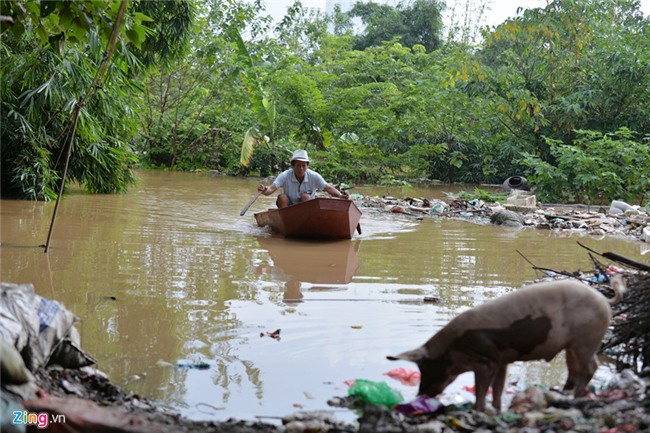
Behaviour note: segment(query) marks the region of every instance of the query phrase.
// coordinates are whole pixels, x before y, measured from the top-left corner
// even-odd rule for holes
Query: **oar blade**
[[[243,209],[240,213],[240,216],[244,216],[244,215],[254,202],[259,196],[262,192],[263,191],[258,191],[245,207]]]

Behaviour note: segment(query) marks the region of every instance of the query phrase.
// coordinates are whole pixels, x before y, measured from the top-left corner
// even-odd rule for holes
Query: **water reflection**
[[[259,265],[256,269],[258,275],[269,274],[272,279],[284,282],[284,301],[299,301],[304,297],[302,290],[302,283],[309,283],[313,285],[310,290],[320,290],[334,288],[330,285],[340,285],[350,283],[358,268],[357,253],[361,244],[360,240],[352,241],[348,240],[326,241],[319,242],[261,236],[257,238],[261,248],[269,252],[269,261]]]

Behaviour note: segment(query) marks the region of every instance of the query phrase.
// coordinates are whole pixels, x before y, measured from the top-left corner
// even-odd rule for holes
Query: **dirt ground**
[[[37,372],[36,383],[41,389],[40,398],[24,402],[25,408],[31,412],[47,412],[54,415],[63,413],[66,417],[66,423],[57,425],[51,423],[45,431],[68,432],[91,432],[96,433],[109,432],[113,433],[128,432],[156,433],[160,432],[173,433],[273,433],[281,431],[277,425],[237,420],[216,423],[191,421],[160,407],[156,402],[125,391],[110,382],[102,373],[90,368],[74,369],[49,368]]]

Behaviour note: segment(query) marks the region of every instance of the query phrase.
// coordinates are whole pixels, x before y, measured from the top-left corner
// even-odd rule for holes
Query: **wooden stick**
[[[250,207],[263,191],[259,190],[261,191],[258,191],[243,209],[240,213],[240,216],[243,216]]]
[[[600,253],[586,246],[578,241],[577,244],[591,252],[600,256],[617,262],[642,271],[650,271],[650,266],[636,261],[623,256],[613,252]]]

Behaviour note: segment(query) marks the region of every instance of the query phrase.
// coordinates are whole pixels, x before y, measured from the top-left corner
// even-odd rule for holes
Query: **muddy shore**
[[[238,420],[234,419],[223,422],[203,422],[191,421],[160,409],[155,402],[124,391],[114,385],[105,377],[89,368],[78,370],[49,368],[37,374],[37,385],[48,394],[37,400],[28,401],[25,407],[31,411],[66,415],[66,425],[49,424],[53,429],[44,431],[81,432],[122,432],[233,433],[293,433],[340,432],[361,433],[490,431],[495,432],[541,432],[560,431],[626,433],[650,431],[650,370],[642,378],[632,375],[632,379],[615,378],[616,383],[584,398],[574,399],[558,391],[530,388],[514,397],[512,408],[499,414],[477,412],[468,407],[448,407],[438,413],[413,416],[405,416],[382,406],[364,405],[345,396],[333,399],[334,404],[355,406],[359,414],[358,422],[353,424],[340,423],[330,412],[296,412],[273,423]]]

